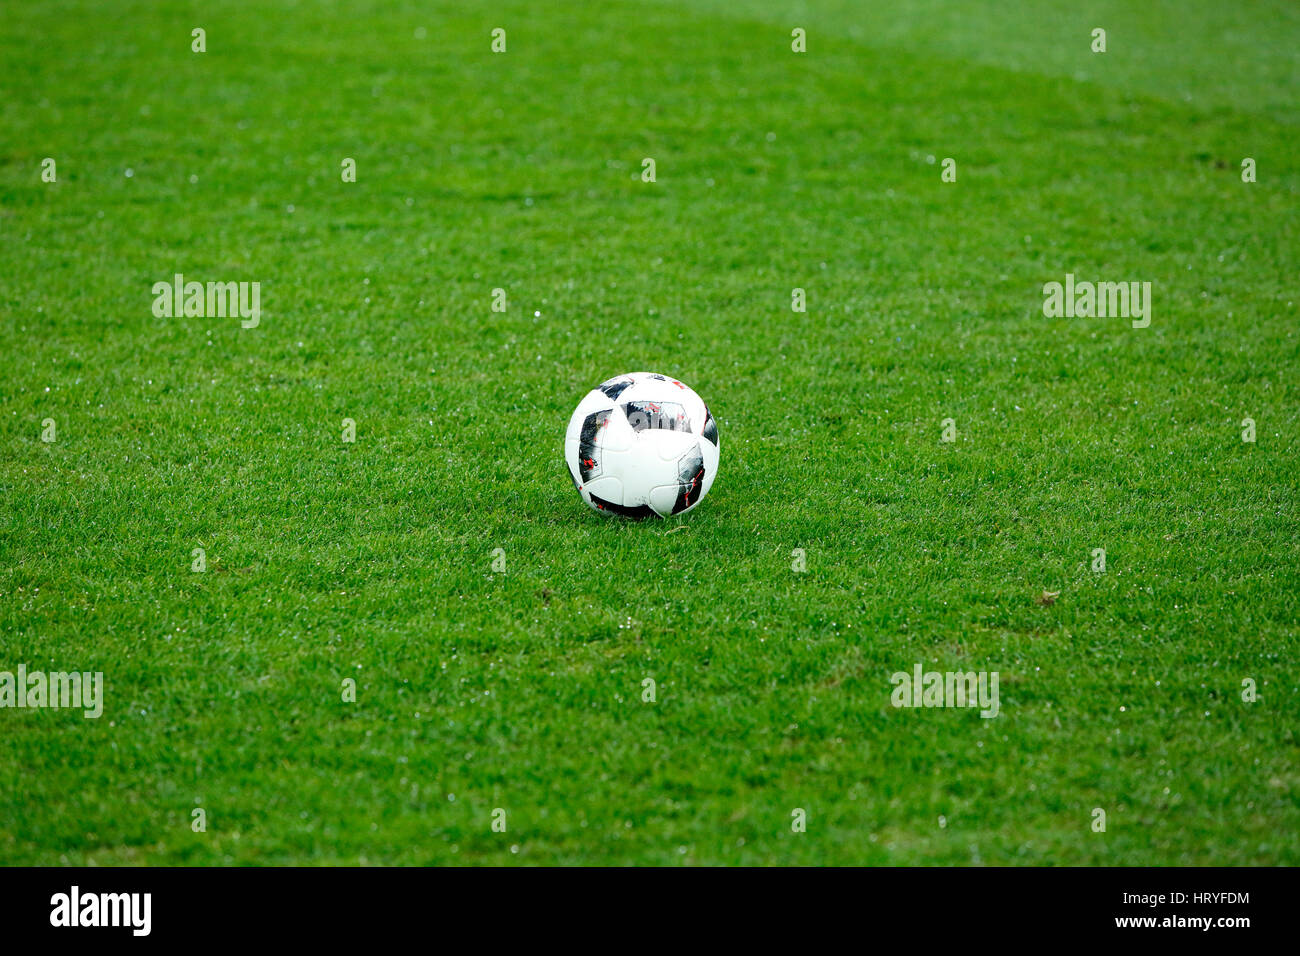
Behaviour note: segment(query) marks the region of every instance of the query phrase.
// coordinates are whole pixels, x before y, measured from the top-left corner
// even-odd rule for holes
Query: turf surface
[[[289,4],[270,14],[239,4],[10,4],[0,34],[0,483],[0,669],[103,671],[104,715],[0,708],[0,863],[1300,864],[1297,644],[1297,155],[1300,29],[1293,4],[1042,4],[1026,15],[990,3],[873,5],[713,3]],[[669,372],[698,389],[721,422],[722,471],[707,500],[685,518],[637,525],[586,511],[565,475],[560,446],[569,411],[594,383],[636,368]],[[915,667],[999,672],[1002,713],[891,707],[890,674]],[[155,317],[150,287],[180,272],[190,279],[261,282],[262,320]],[[1152,320],[1044,318],[1043,283],[1081,279],[1153,282]],[[1107,53],[1090,53],[1090,29],[1110,25]],[[794,26],[808,30],[808,53],[790,51]],[[507,29],[507,53],[490,52],[492,28]],[[207,53],[190,52],[192,28],[206,29]],[[1258,183],[1242,183],[1242,158],[1257,160]],[[792,288],[806,289],[808,312],[791,311]]]

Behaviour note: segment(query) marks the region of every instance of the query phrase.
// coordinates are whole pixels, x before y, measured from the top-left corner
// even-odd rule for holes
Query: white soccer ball
[[[719,445],[716,423],[702,399],[691,388],[663,374],[636,372],[610,379],[588,393],[575,409],[567,428],[564,457],[577,490],[588,505],[603,513],[634,517],[678,515],[693,509],[708,492],[718,471]]]

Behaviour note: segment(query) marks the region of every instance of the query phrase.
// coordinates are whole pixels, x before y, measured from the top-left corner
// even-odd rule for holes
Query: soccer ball
[[[638,518],[681,514],[695,507],[710,490],[719,464],[719,443],[716,423],[702,399],[691,388],[665,375],[638,371],[610,379],[588,393],[576,408],[568,424],[565,442],[565,457],[571,477],[584,502],[602,513]]]

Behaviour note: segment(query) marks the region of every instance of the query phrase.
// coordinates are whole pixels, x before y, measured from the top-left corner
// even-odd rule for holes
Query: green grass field
[[[0,669],[103,671],[105,713],[0,708],[0,864],[1300,864],[1298,264],[1300,13],[1293,3],[1101,3],[860,5],[849,0],[511,3],[108,4],[7,4],[0,32]],[[563,430],[576,401],[599,381],[636,368],[670,372],[701,392],[721,425],[722,471],[707,500],[683,518],[641,524],[603,518],[580,503],[561,460]],[[891,707],[891,673],[925,668],[999,672],[1002,713]],[[1043,317],[1043,283],[1082,279],[1152,282],[1151,320]],[[261,283],[262,319],[155,317],[151,286],[173,277]],[[1107,52],[1090,51],[1092,28],[1108,29]],[[792,28],[807,30],[807,53],[791,52]]]

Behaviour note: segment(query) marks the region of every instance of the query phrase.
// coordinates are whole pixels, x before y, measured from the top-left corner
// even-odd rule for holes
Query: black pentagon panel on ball
[[[716,422],[710,412],[706,410],[706,418],[702,434],[705,439],[711,441],[716,447],[718,444],[718,432]]]
[[[683,405],[676,403],[671,403],[644,401],[634,401],[623,404],[622,409],[627,419],[635,432],[639,433],[647,429],[660,429],[691,432],[691,425]]]
[[[602,429],[606,427],[613,409],[607,409],[588,415],[583,423],[580,436],[578,459],[579,469],[583,481],[588,481],[601,474],[600,453],[597,447],[597,439]]]
[[[678,514],[696,502],[702,490],[705,474],[705,469],[702,454],[697,444],[690,451],[683,455],[679,461],[678,478],[679,488],[677,497],[671,513]]]
[[[612,514],[624,517],[639,519],[654,517],[656,513],[647,505],[627,506],[604,499],[592,493],[589,497],[597,509],[610,512]]]

